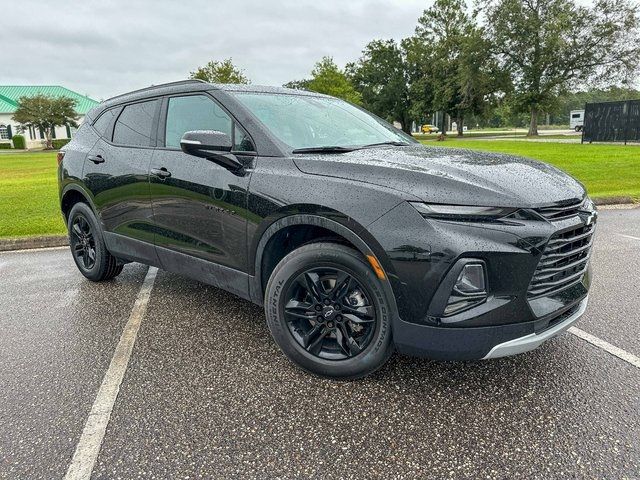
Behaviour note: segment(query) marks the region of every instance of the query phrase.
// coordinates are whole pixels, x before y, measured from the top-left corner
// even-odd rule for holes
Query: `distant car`
[[[584,126],[584,116],[585,110],[574,110],[570,112],[570,128],[575,130],[576,132],[580,132]]]
[[[315,374],[343,378],[359,378],[381,367],[393,351],[445,360],[487,359],[526,352],[570,327],[585,311],[590,280],[589,261],[597,213],[581,184],[553,166],[523,158],[470,150],[427,147],[368,112],[336,98],[299,90],[241,85],[214,85],[193,80],[149,88],[106,100],[91,111],[73,139],[58,154],[61,208],[69,230],[71,254],[82,275],[95,282],[116,277],[127,262],[139,262],[198,279],[264,306],[269,331],[282,350],[294,363]],[[199,320],[194,335],[206,335],[205,326],[218,329],[217,335],[236,335],[238,309],[227,301],[228,324],[218,318],[208,323]],[[159,295],[157,308],[173,312],[171,298]],[[250,332],[266,335],[266,328]]]
[[[425,124],[424,126],[423,124],[421,129],[423,133],[429,133],[429,134],[433,133],[437,133],[440,131],[439,130],[436,126],[429,124]]]

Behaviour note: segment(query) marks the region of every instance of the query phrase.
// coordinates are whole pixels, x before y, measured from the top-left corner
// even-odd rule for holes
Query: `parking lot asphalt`
[[[626,478],[640,478],[640,369],[572,334],[563,334],[530,353],[500,360],[454,363],[395,356],[380,372],[358,382],[339,382],[316,378],[297,369],[286,360],[269,336],[262,309],[215,288],[162,271],[158,274],[93,471],[92,478]],[[80,277],[67,250],[0,253],[0,478],[63,478],[71,461],[90,410],[148,268],[131,263],[115,281],[95,285]],[[577,327],[635,355],[640,355],[640,294],[637,288],[640,264],[640,210],[601,211],[592,264],[595,276],[587,312]]]

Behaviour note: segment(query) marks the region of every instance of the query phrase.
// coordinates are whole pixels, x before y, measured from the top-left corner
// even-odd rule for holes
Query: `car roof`
[[[106,106],[128,102],[134,100],[170,94],[196,91],[219,90],[230,92],[267,93],[309,96],[326,97],[328,96],[319,93],[283,87],[243,84],[222,84],[210,83],[195,79],[181,81],[155,85],[123,94],[105,100],[100,103]]]
[[[109,98],[103,101],[94,109],[89,113],[88,117],[95,117],[103,111],[113,106],[117,106],[122,104],[155,97],[180,93],[217,90],[228,92],[264,93],[320,97],[329,97],[319,93],[302,90],[280,87],[256,85],[234,84],[221,84],[211,83],[196,79],[189,79],[146,87],[138,90],[133,91]]]

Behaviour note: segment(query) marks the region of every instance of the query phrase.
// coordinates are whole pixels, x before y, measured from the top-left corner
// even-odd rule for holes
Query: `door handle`
[[[151,169],[151,173],[156,176],[162,179],[163,179],[167,178],[171,176],[171,172],[170,172],[164,167],[163,167],[159,169],[155,168]]]
[[[89,160],[93,162],[95,164],[99,164],[105,162],[105,160],[101,155],[98,155],[94,156],[89,156],[88,159]]]

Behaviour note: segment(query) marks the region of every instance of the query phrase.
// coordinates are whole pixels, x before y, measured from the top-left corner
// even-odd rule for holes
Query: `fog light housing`
[[[469,294],[473,294],[484,293],[486,289],[485,284],[485,280],[484,265],[479,263],[471,263],[464,266],[457,279],[454,289],[459,293],[464,295]]]
[[[446,316],[461,312],[485,301],[487,297],[486,278],[485,264],[482,261],[466,263],[463,267],[458,276],[452,290],[443,313]]]

